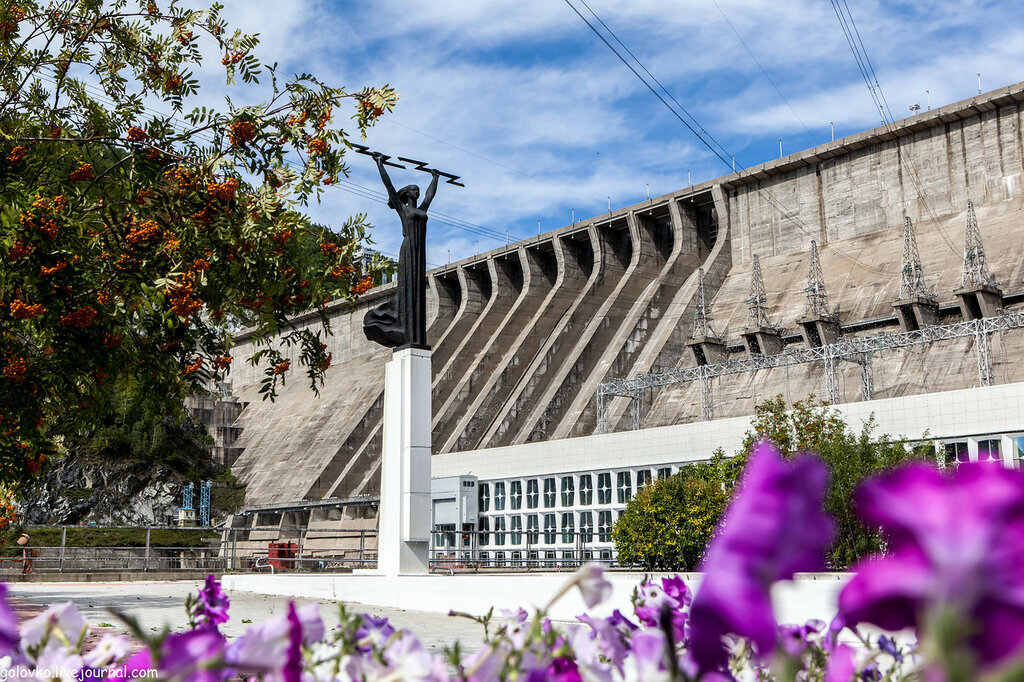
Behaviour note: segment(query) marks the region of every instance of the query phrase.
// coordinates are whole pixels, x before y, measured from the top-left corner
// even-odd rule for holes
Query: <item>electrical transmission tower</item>
[[[811,244],[810,262],[808,274],[808,283],[805,289],[807,293],[807,303],[805,311],[805,317],[832,317],[833,313],[829,308],[824,279],[817,248],[816,241],[812,239]]]
[[[712,313],[710,303],[707,298],[705,283],[705,276],[703,268],[699,268],[698,273],[698,306],[694,313],[695,318],[692,335],[692,338],[706,337],[718,337],[711,325],[712,319]]]
[[[746,328],[754,328],[775,329],[768,316],[768,307],[763,276],[760,265],[758,255],[754,255],[749,299],[746,300],[748,308],[746,323]]]
[[[988,269],[986,257],[972,201],[968,201],[968,208],[961,288],[992,286],[997,285]]]
[[[934,296],[926,287],[924,283],[923,272],[913,224],[911,219],[908,215],[905,219],[902,276],[898,297],[898,301],[910,298],[921,298],[933,300]]]

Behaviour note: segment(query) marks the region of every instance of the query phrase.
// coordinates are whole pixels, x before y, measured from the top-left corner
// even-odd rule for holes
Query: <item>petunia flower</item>
[[[207,623],[215,625],[229,621],[228,615],[229,599],[223,590],[219,581],[212,575],[207,575],[204,587],[199,593],[199,607],[198,614],[200,623]]]
[[[284,682],[300,682],[302,674],[302,650],[303,628],[295,607],[294,602],[289,602],[288,608],[287,619],[289,625],[288,642],[284,665],[282,671]]]
[[[224,653],[225,637],[213,627],[204,627],[195,630],[168,635],[161,646],[159,662],[157,666],[161,679],[185,682],[217,682],[226,676],[222,669],[221,663]]]
[[[612,584],[603,576],[604,568],[599,564],[591,563],[583,566],[576,572],[575,582],[587,607],[591,608],[605,601],[612,595]]]
[[[691,603],[691,594],[684,581],[679,575],[663,578],[660,585],[654,581],[648,580],[637,589],[633,597],[635,612],[637,619],[651,627],[660,626],[663,607],[667,605],[671,611],[675,642],[684,641],[686,633],[687,610]]]
[[[19,640],[18,622],[7,600],[8,589],[6,584],[0,582],[0,656],[12,655],[16,651]]]
[[[777,580],[790,579],[797,571],[814,571],[824,566],[823,553],[833,536],[833,524],[822,509],[828,473],[825,466],[812,456],[802,455],[787,463],[771,442],[762,441],[753,448],[741,488],[730,504],[723,527],[712,544],[702,568],[706,575],[691,605],[689,620],[691,652],[701,671],[716,671],[728,662],[728,653],[723,645],[723,637],[731,633],[751,640],[760,656],[771,652],[776,640],[776,627],[770,596],[770,588]]]
[[[839,598],[840,614],[850,626],[869,622],[888,631],[914,627],[923,636],[938,636],[937,618],[950,618],[965,625],[972,632],[963,632],[960,641],[982,665],[996,664],[1022,651],[1024,642],[1024,473],[998,467],[965,463],[947,475],[923,463],[906,465],[884,476],[864,483],[857,497],[859,514],[866,523],[882,527],[888,539],[888,555],[867,560],[856,567],[857,573],[843,589]],[[938,647],[948,651],[952,642],[942,642]]]
[[[48,641],[58,641],[71,652],[78,652],[88,630],[87,623],[73,602],[68,601],[48,607],[45,611],[25,622],[21,629],[21,648],[33,659]]]

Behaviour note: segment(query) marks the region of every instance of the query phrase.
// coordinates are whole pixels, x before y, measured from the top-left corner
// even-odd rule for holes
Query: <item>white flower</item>
[[[582,566],[577,573],[574,580],[588,609],[607,600],[611,596],[613,585],[603,577],[604,570],[601,565],[592,563]]]
[[[89,668],[97,668],[106,667],[122,659],[129,653],[131,646],[131,640],[123,636],[107,633],[94,648],[83,656],[83,661]]]
[[[21,629],[21,649],[32,656],[53,637],[60,639],[65,647],[77,652],[87,632],[87,623],[73,603],[69,601],[62,604],[55,604],[37,616],[25,622]]]

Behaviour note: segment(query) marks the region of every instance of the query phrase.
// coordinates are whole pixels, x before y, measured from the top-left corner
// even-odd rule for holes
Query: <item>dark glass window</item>
[[[536,509],[539,505],[539,485],[537,479],[531,479],[527,481],[526,498],[528,509]]]
[[[539,526],[539,518],[535,513],[527,516],[526,520],[527,524],[527,542],[530,544],[536,544],[539,540],[539,536],[538,532]]]
[[[657,470],[657,477],[660,479],[668,479],[671,475],[671,467],[662,467]]]
[[[637,476],[636,483],[638,492],[651,482],[652,478],[651,471],[647,469],[642,469],[637,472]]]
[[[590,511],[580,512],[580,533],[582,542],[587,543],[593,542],[593,533],[594,529],[593,520],[593,513]]]
[[[561,503],[563,507],[573,507],[575,494],[574,491],[574,481],[572,476],[563,476],[561,482]]]
[[[488,544],[489,534],[489,517],[481,517],[478,522],[478,528],[479,532],[478,536],[479,546],[485,546]]]
[[[632,495],[631,478],[631,471],[617,472],[617,482],[618,504],[624,504],[628,502]]]
[[[598,504],[608,504],[612,503],[611,474],[606,472],[598,475],[597,491],[598,495]]]
[[[494,509],[497,511],[502,511],[505,509],[506,499],[506,486],[505,482],[496,482],[494,485]]]
[[[505,540],[506,520],[502,515],[494,518],[494,545],[504,545]]]
[[[580,476],[579,484],[580,494],[580,505],[589,505],[593,504],[593,482],[592,475],[588,474]]]
[[[610,542],[611,540],[612,514],[610,510],[606,511],[600,511],[598,518],[598,534],[600,542]]]
[[[522,542],[522,517],[518,515],[510,516],[510,543],[513,545],[520,545]]]
[[[575,543],[574,512],[566,512],[562,514],[562,542],[568,544]]]
[[[557,519],[556,514],[550,513],[544,515],[544,540],[545,544],[552,544],[556,542],[557,526]]]
[[[522,486],[522,481],[512,481],[510,484],[510,508],[513,510],[518,510],[522,508],[522,501],[523,497]]]
[[[478,511],[482,513],[489,511],[490,495],[489,483],[481,483],[478,488]]]
[[[556,496],[557,498],[556,487],[557,483],[555,478],[544,478],[544,508],[554,508],[556,505]]]

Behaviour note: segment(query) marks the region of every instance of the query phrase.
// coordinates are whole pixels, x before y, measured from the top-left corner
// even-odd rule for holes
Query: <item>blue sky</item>
[[[537,220],[545,231],[594,215],[635,202],[685,187],[689,173],[695,184],[729,171],[600,41],[563,0],[375,0],[366,3],[325,0],[231,0],[224,14],[244,30],[262,34],[261,58],[279,62],[283,72],[309,71],[350,88],[389,82],[401,95],[397,109],[370,132],[367,144],[386,153],[420,159],[464,177],[465,189],[441,184],[429,222],[428,261],[435,266],[502,245],[507,230],[512,240],[537,234]],[[826,0],[619,0],[587,0],[591,8],[709,133],[745,167],[778,157],[780,136],[787,154],[830,140],[830,121],[838,137],[879,125],[879,117],[830,3]],[[846,0],[894,117],[903,118],[912,104],[936,107],[977,94],[979,71],[986,92],[1024,79],[1024,26],[1017,3],[972,1],[896,2]],[[396,254],[401,237],[395,215],[357,186],[332,188],[310,212],[328,225],[360,211],[369,214],[380,250]],[[368,157],[350,156],[351,182],[381,197],[381,184]],[[394,171],[394,184],[425,183],[427,175]],[[581,0],[571,2],[587,15]]]

